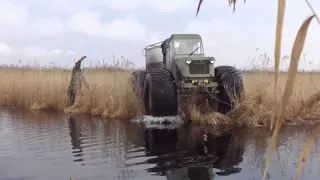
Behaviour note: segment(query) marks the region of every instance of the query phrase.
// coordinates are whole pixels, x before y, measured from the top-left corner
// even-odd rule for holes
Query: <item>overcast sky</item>
[[[93,64],[102,59],[106,62],[112,63],[113,56],[118,57],[123,56],[127,58],[138,66],[144,66],[144,58],[141,52],[146,45],[160,41],[174,33],[198,33],[202,36],[206,55],[216,56],[218,66],[222,64],[235,65],[239,67],[247,67],[252,66],[248,60],[256,57],[255,64],[260,65],[263,58],[258,55],[266,53],[273,58],[277,1],[265,0],[248,0],[244,5],[243,1],[238,1],[235,13],[226,0],[205,0],[198,16],[195,16],[198,0],[163,0],[159,1],[153,0],[97,0],[93,1],[77,0],[0,0],[0,64],[14,64],[21,60],[25,63],[36,61],[43,64],[48,64],[53,61],[58,64],[71,66],[75,59],[85,54]],[[288,55],[291,51],[293,41],[300,25],[311,12],[304,0],[289,0],[287,4],[286,16],[284,27],[284,37],[283,52]],[[301,61],[300,67],[307,68],[311,67],[320,69],[320,50],[316,51],[320,46],[320,26],[314,19],[310,27],[305,46],[304,53],[307,53],[305,60]],[[316,11],[320,14],[320,0],[310,0]]]

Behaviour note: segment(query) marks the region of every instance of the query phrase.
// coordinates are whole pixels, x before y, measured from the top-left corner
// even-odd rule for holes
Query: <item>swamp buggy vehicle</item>
[[[232,66],[223,65],[215,67],[214,65],[216,61],[214,57],[205,57],[202,39],[199,34],[172,34],[169,38],[161,42],[150,45],[143,49],[147,69],[133,72],[131,78],[133,88],[140,101],[144,104],[146,115],[159,116],[174,116],[179,114],[179,106],[181,99],[192,98],[197,94],[201,94],[197,100],[197,104],[204,104],[212,109],[221,113],[226,113],[232,110],[236,100],[241,100],[243,96],[244,85],[242,77],[239,70]]]

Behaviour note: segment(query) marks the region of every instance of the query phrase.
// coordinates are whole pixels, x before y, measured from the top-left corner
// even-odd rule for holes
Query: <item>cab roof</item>
[[[201,39],[201,36],[198,34],[172,34],[170,38],[171,39]]]

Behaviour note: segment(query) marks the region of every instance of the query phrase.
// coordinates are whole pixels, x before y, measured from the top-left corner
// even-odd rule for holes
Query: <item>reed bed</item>
[[[272,123],[275,116],[276,117],[274,130],[273,127],[273,122],[271,125],[271,129],[273,129],[273,133],[267,157],[265,166],[263,179],[267,178],[268,169],[271,163],[272,155],[275,150],[277,142],[278,135],[281,127],[284,122],[285,124],[287,110],[290,109],[290,101],[292,101],[293,90],[297,88],[293,85],[295,85],[297,80],[297,73],[298,65],[304,45],[306,37],[308,33],[308,28],[314,17],[317,21],[320,26],[320,19],[311,4],[308,0],[304,0],[310,9],[311,15],[307,17],[302,23],[297,33],[292,49],[290,63],[285,87],[279,102],[277,96],[279,84],[279,67],[280,61],[283,29],[283,25],[285,14],[286,4],[286,0],[278,0],[277,17],[275,39],[274,60],[275,64],[274,71],[275,69],[273,92],[274,106],[272,112],[271,119]],[[320,132],[320,125],[308,138],[306,143],[304,146],[303,151],[300,157],[295,179],[298,180],[302,174],[305,161],[311,149],[311,146],[316,138],[316,137]],[[298,115],[301,111],[301,109],[306,109],[311,107],[317,103],[320,99],[320,93],[317,92],[311,96],[306,100],[306,105],[298,110]],[[229,5],[233,5],[233,11],[235,11],[236,0],[228,0]],[[199,0],[197,11],[196,15],[198,15],[200,8],[203,3],[203,0]]]
[[[252,127],[261,126],[270,126],[275,119],[272,115],[274,104],[278,105],[280,102],[275,102],[273,97],[274,79],[274,73],[270,72],[241,72],[244,79],[245,91],[245,97],[244,101],[236,105],[235,110],[229,114],[223,115],[219,113],[215,113],[201,114],[197,107],[190,108],[191,118],[194,122],[214,124],[214,125],[225,124],[232,124],[243,125]],[[300,72],[296,78],[296,85],[292,92],[292,96],[285,112],[285,124],[295,125],[304,124],[320,123],[320,104],[316,102],[311,105],[310,102],[310,96],[319,94],[320,77],[320,73],[312,72]],[[283,94],[288,74],[283,72],[279,74],[279,84],[277,87],[277,91],[276,98],[279,99]],[[315,98],[311,99],[315,101]]]
[[[25,66],[23,67],[4,67],[0,68],[0,105],[41,110],[62,110],[68,113],[84,113],[107,118],[124,118],[142,115],[144,113],[142,104],[138,101],[132,89],[130,82],[130,75],[133,69],[117,68],[106,67],[102,68],[97,67],[87,68],[83,70],[84,74],[90,86],[90,90],[83,87],[81,92],[73,106],[67,108],[67,90],[71,74],[71,70],[56,67],[52,68],[37,68]],[[235,110],[229,114],[225,115],[218,113],[201,114],[196,108],[190,108],[190,118],[193,123],[225,124],[232,124],[243,125],[252,127],[270,125],[273,105],[273,73],[262,71],[250,71],[248,70],[242,73],[245,85],[245,100],[236,106]],[[318,92],[320,84],[320,73],[312,72],[308,73],[304,72],[299,74],[296,79],[297,86],[293,91],[292,97],[285,114],[286,124],[316,123],[320,118],[320,105],[316,103],[310,106],[308,101],[310,96]],[[286,73],[279,74],[278,98],[280,98],[283,91],[286,79]]]
[[[65,112],[76,113],[89,113],[93,115],[100,115],[106,117],[125,117],[134,116],[141,113],[142,108],[140,106],[137,102],[130,84],[129,82],[130,70],[125,70],[114,68],[90,68],[84,70],[84,74],[90,86],[90,90],[83,88],[74,105],[70,107],[67,107],[68,102],[67,93],[69,83],[71,76],[71,70],[55,68],[47,68],[45,69],[29,67],[5,67],[0,69],[0,81],[1,87],[0,94],[0,105],[42,110],[64,110]]]

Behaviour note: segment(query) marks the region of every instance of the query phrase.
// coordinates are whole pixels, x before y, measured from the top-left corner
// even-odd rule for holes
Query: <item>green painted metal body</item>
[[[148,73],[151,69],[157,67],[163,67],[169,69],[172,73],[180,89],[189,89],[198,87],[203,88],[207,90],[212,91],[217,87],[214,77],[214,62],[211,61],[215,61],[214,57],[208,57],[204,55],[204,51],[202,39],[199,34],[172,34],[171,36],[162,42],[157,43],[146,47],[145,49],[146,63],[146,69]],[[207,84],[201,84],[204,80],[208,80],[210,82]],[[199,83],[195,85],[191,80],[197,80]],[[186,63],[190,60],[190,64]],[[192,53],[195,49],[196,51]]]

